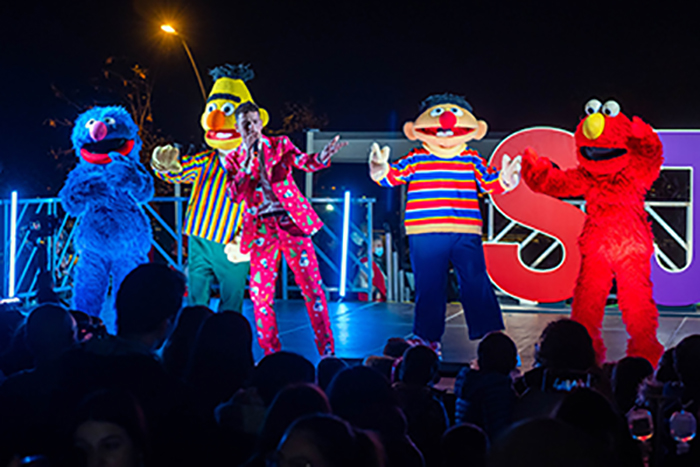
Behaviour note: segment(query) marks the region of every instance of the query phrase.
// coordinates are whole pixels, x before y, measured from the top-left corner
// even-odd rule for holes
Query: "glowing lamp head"
[[[163,24],[165,25],[161,25],[161,30],[169,34],[177,34],[177,32],[172,26],[168,24]]]

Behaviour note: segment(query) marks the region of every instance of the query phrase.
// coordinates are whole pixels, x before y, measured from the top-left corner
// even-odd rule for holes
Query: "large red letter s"
[[[520,185],[510,193],[493,195],[491,199],[504,216],[511,220],[557,239],[562,243],[564,252],[563,260],[556,268],[548,270],[536,270],[525,265],[520,258],[519,244],[489,243],[484,245],[488,273],[495,284],[505,292],[516,297],[538,302],[554,302],[564,300],[572,296],[581,261],[577,239],[583,227],[585,214],[575,206],[555,198],[531,190],[522,180]],[[546,156],[563,170],[577,166],[574,138],[571,133],[553,128],[531,128],[510,135],[496,148],[491,158],[490,164],[500,169],[503,155],[507,154],[512,157],[522,154],[527,147],[531,147],[541,156]]]

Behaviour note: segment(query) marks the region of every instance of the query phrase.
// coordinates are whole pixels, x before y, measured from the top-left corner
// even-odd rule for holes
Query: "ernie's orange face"
[[[627,143],[632,133],[632,125],[630,119],[621,112],[619,104],[611,100],[603,104],[595,98],[586,103],[585,110],[587,115],[579,124],[574,134],[579,162],[585,169],[594,174],[610,174],[619,172],[625,168],[629,162]]]
[[[482,139],[486,134],[488,126],[483,120],[479,120],[468,110],[456,104],[445,103],[432,106],[419,115],[415,121],[406,122],[404,126],[404,133],[408,139],[421,141],[433,154],[445,157],[451,157],[460,153],[468,141]]]

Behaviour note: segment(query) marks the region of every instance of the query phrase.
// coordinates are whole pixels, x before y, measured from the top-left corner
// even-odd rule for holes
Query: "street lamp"
[[[192,54],[183,36],[178,33],[171,25],[167,24],[163,24],[160,29],[165,32],[177,36],[180,40],[189,58],[192,67],[195,73],[204,100],[206,103],[206,93],[198,69],[196,65]]]

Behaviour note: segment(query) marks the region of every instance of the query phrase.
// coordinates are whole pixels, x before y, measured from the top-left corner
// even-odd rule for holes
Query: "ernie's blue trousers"
[[[486,269],[481,236],[476,234],[452,233],[409,234],[410,255],[415,279],[416,296],[413,333],[425,340],[431,342],[440,341],[445,329],[445,322],[448,268],[451,261],[458,277],[461,301],[471,340],[480,339],[489,332],[504,329],[502,314]]]

